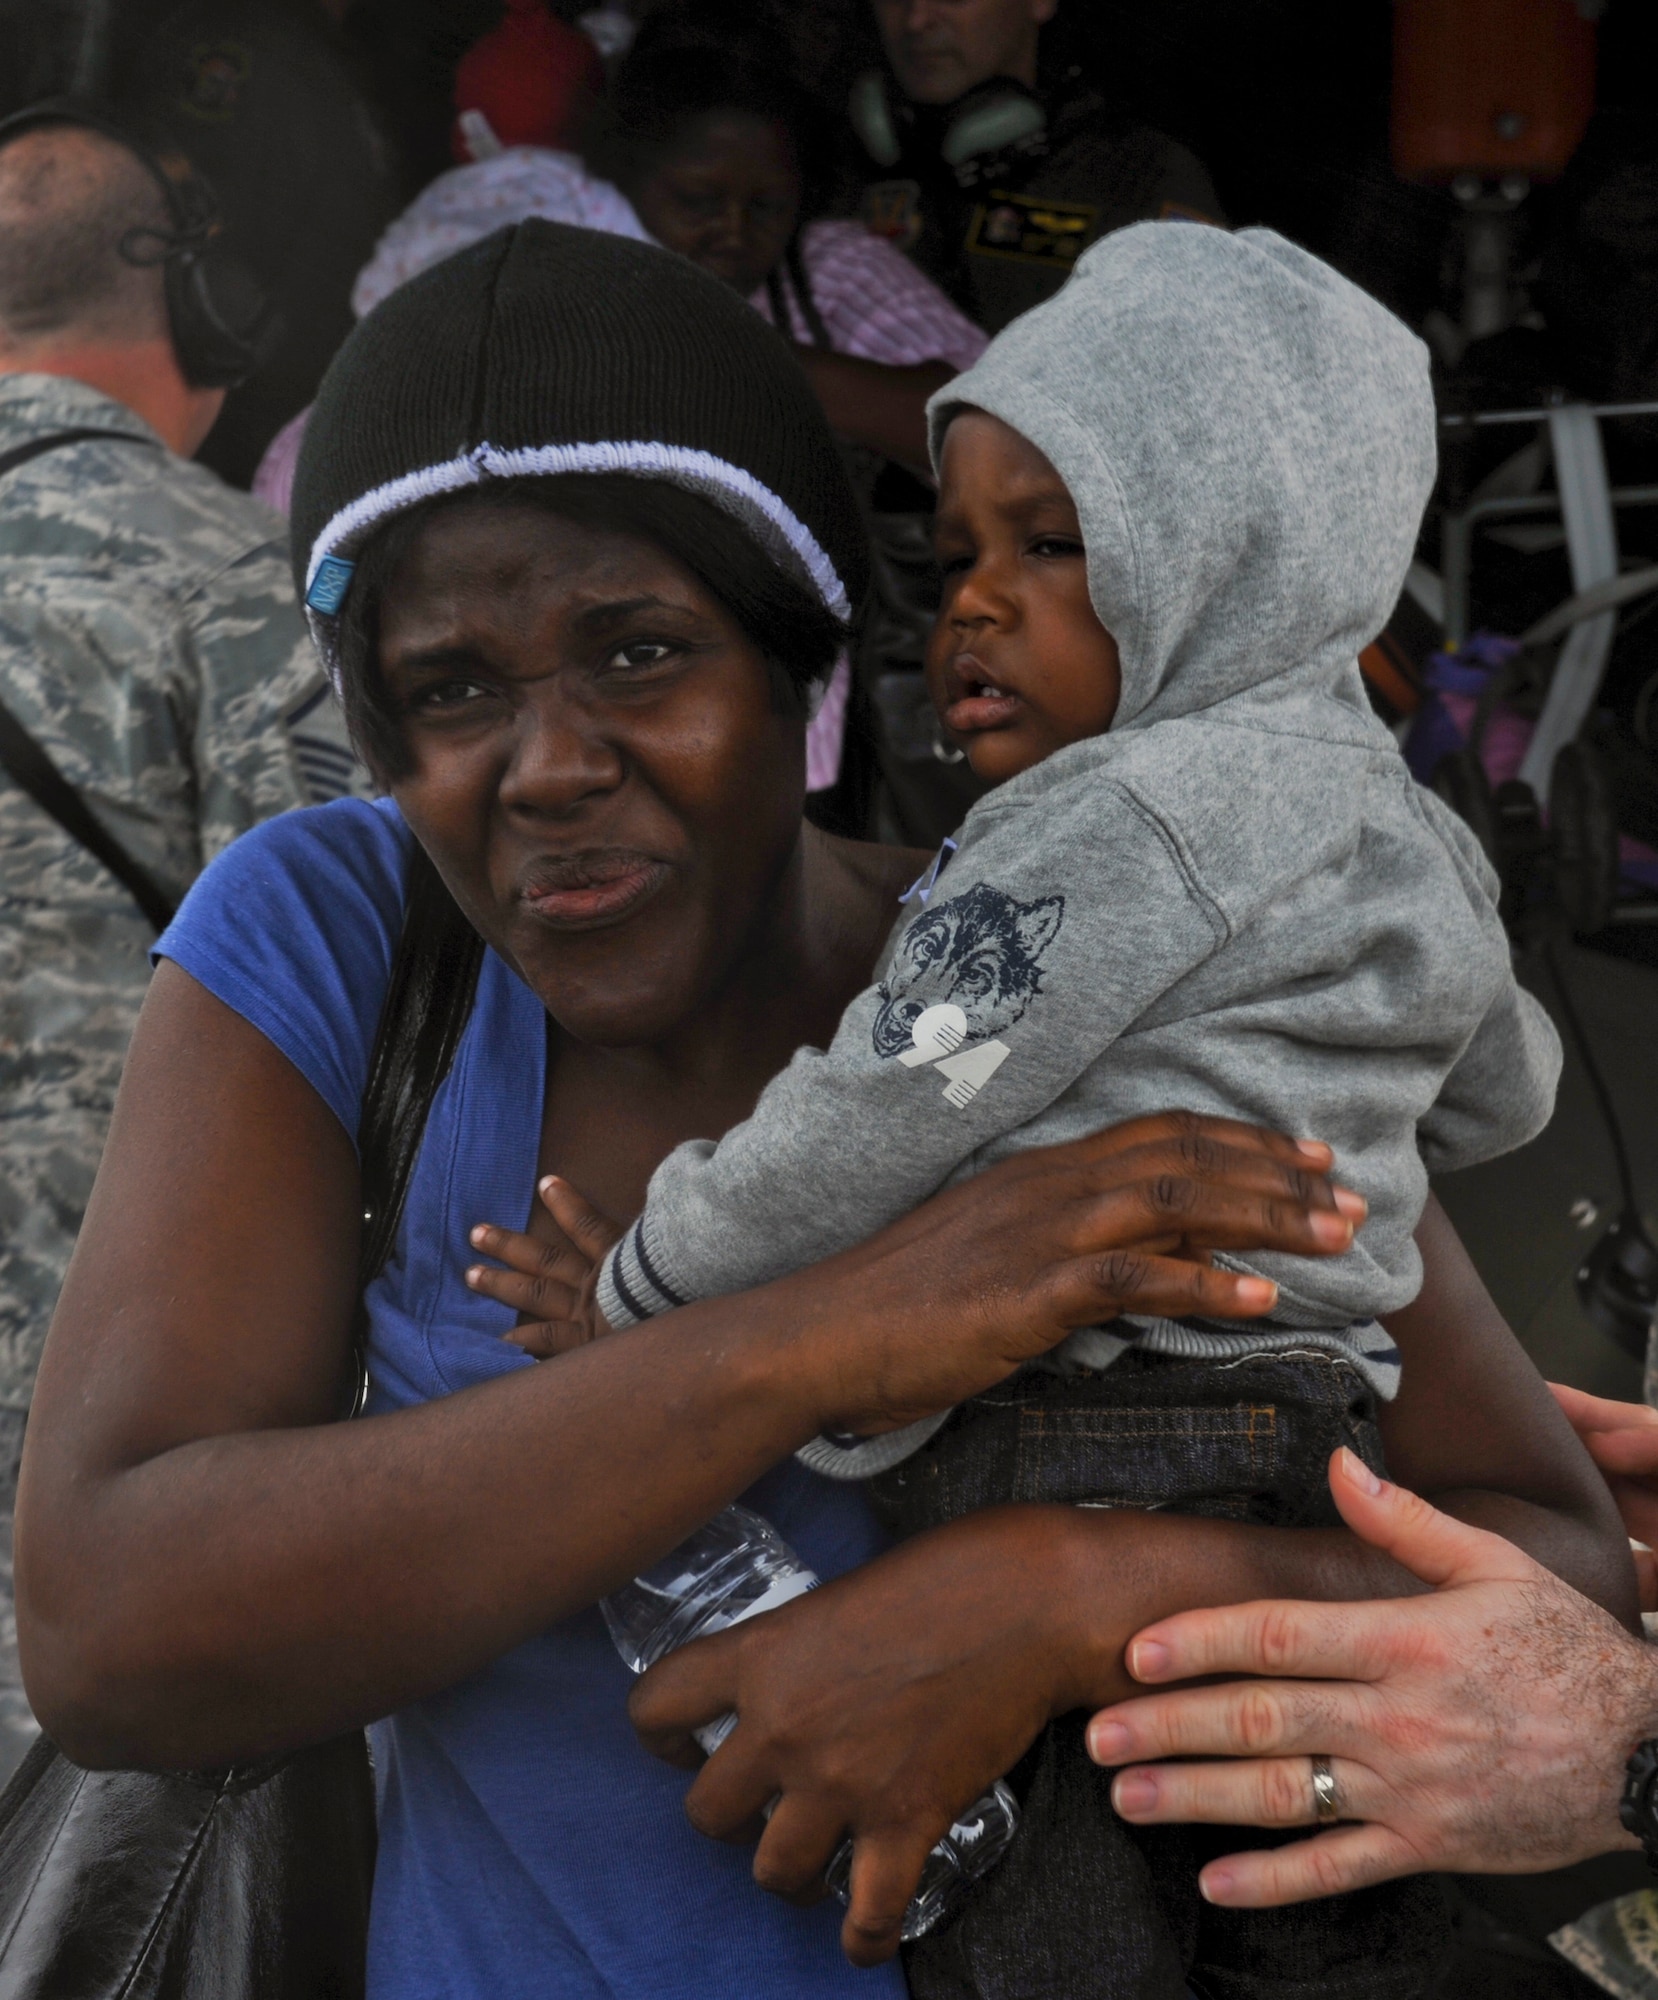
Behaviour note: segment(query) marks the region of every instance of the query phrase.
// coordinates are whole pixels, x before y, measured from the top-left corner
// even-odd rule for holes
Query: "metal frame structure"
[[[1531,516],[1558,517],[1565,533],[1574,595],[1522,636],[1522,643],[1537,644],[1566,633],[1541,715],[1518,776],[1545,800],[1557,752],[1577,735],[1597,696],[1615,638],[1617,605],[1658,587],[1658,566],[1620,575],[1616,509],[1658,505],[1658,485],[1610,487],[1599,428],[1603,419],[1658,414],[1658,401],[1597,405],[1564,401],[1544,408],[1443,416],[1442,430],[1508,425],[1547,426],[1558,490],[1551,494],[1488,497],[1444,512],[1441,525],[1441,559],[1446,645],[1454,647],[1468,637],[1474,533],[1482,523]]]

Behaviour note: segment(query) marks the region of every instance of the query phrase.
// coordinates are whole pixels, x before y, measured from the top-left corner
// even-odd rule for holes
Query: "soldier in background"
[[[401,183],[395,150],[343,42],[320,10],[302,0],[182,0],[132,43],[116,77],[119,105],[148,132],[163,134],[212,189],[230,242],[271,300],[279,323],[258,368],[235,389],[201,456],[230,483],[246,488],[271,437],[311,400],[333,354],[354,323],[349,303],[352,282],[384,229],[416,189]]]
[[[104,129],[28,115],[0,127],[0,700],[120,847],[175,901],[211,856],[254,822],[309,801],[292,723],[298,720],[311,767],[337,790],[350,762],[294,597],[280,520],[189,459],[216,418],[227,384],[258,347],[246,297],[210,265],[211,220],[153,159]],[[98,1163],[122,1063],[147,983],[152,928],[125,887],[12,780],[0,772],[0,1771],[18,1759],[34,1731],[18,1678],[11,1606],[11,1524],[17,1460],[38,1357]]]
[[[1082,249],[1113,229],[1146,219],[1225,220],[1207,171],[1185,147],[1132,117],[1066,59],[1057,0],[868,0],[886,64],[855,80],[849,112],[860,158],[861,212],[867,227],[899,244],[987,332],[994,333],[1060,288]]]

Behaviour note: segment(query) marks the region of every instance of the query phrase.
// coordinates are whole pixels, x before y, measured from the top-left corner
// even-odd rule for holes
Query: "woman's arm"
[[[956,371],[941,361],[908,366],[892,366],[797,343],[795,350],[833,431],[846,440],[873,449],[913,470],[931,486],[933,482],[924,409],[931,395],[953,378]]]
[[[686,1755],[691,1728],[735,1706],[743,1721],[694,1786],[686,1809],[706,1832],[740,1838],[765,1800],[783,1793],[756,1855],[759,1880],[788,1894],[805,1890],[846,1831],[858,1838],[862,1865],[844,1935],[848,1954],[865,1964],[890,1955],[926,1849],[988,1782],[1014,1762],[1049,1716],[1122,1698],[1134,1688],[1123,1651],[1140,1626],[1182,1611],[1267,1598],[1384,1599],[1422,1591],[1419,1577],[1346,1529],[1284,1531],[1165,1514],[1017,1507],[976,1515],[921,1538],[775,1616],[685,1649],[651,1671],[634,1693],[635,1722],[663,1755]],[[1426,1271],[1418,1301],[1388,1322],[1404,1353],[1404,1392],[1383,1418],[1388,1450],[1462,1518],[1498,1528],[1629,1622],[1634,1583],[1620,1527],[1591,1464],[1487,1295],[1443,1212],[1431,1204],[1418,1233]]]
[[[1653,1551],[1658,1542],[1658,1411],[1645,1404],[1631,1404],[1596,1397],[1560,1383],[1550,1383],[1550,1389],[1607,1484],[1627,1532],[1639,1546],[1634,1553],[1643,1612],[1658,1610],[1658,1564]]]
[[[1504,1321],[1439,1203],[1431,1197],[1416,1233],[1424,1264],[1423,1285],[1412,1304],[1385,1321],[1404,1357],[1401,1394],[1381,1418],[1389,1472],[1394,1479],[1458,1518],[1501,1535],[1638,1632],[1638,1604],[1627,1539],[1604,1482],[1539,1373]]]
[[[323,1101],[261,1034],[170,962],[161,964],[139,1021],[98,1181],[40,1371],[20,1488],[17,1556],[21,1652],[35,1711],[71,1755],[90,1764],[204,1767],[316,1740],[448,1685],[632,1575],[824,1426],[873,1430],[951,1404],[1124,1302],[1150,1311],[1240,1311],[1235,1279],[1160,1255],[1183,1240],[1315,1252],[1348,1239],[1321,1172],[1293,1143],[1206,1121],[1159,1120],[1017,1161],[947,1193],[861,1248],[753,1293],[692,1307],[543,1366],[394,1415],[333,1423],[350,1343],[359,1199],[354,1151]]]
[[[1123,1664],[1124,1647],[1139,1625],[1174,1608],[1272,1595],[1339,1596],[1394,1586],[1395,1566],[1341,1531],[1290,1531],[1158,1513],[1023,1505],[986,1510],[924,1534],[776,1612],[675,1652],[640,1679],[629,1708],[647,1748],[688,1768],[702,1761],[690,1731],[735,1710],[740,1724],[702,1770],[685,1801],[692,1824],[714,1838],[758,1842],[753,1871],[760,1885],[785,1896],[811,1896],[841,1839],[854,1839],[852,1896],[841,1939],[850,1959],[869,1966],[892,1956],[928,1850],[970,1803],[1014,1764],[1053,1716],[1123,1698],[1134,1686]],[[780,1800],[762,1828],[761,1808]]]

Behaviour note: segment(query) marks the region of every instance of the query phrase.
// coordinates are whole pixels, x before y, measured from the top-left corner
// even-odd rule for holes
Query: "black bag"
[[[359,1732],[255,1765],[204,1773],[87,1772],[42,1737],[0,1797],[0,2000],[352,2000],[363,1993],[367,1920],[375,1850],[374,1800],[365,1736]],[[359,1281],[366,1288],[388,1255],[428,1113],[470,1013],[482,948],[418,845],[412,855],[404,920],[377,1034],[359,1130],[365,1214]],[[363,1402],[365,1320],[359,1306],[355,1413]]]

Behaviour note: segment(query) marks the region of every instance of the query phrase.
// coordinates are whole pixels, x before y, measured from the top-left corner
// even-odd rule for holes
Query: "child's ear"
[[[1032,961],[1040,958],[1059,928],[1063,918],[1064,898],[1060,895],[1054,895],[1020,907],[1015,926],[1015,935],[1021,948]]]

